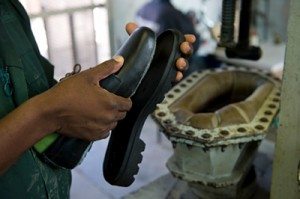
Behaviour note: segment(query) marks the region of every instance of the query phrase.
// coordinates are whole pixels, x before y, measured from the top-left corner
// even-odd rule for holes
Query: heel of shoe
[[[139,165],[142,161],[143,157],[142,153],[145,149],[145,143],[140,139],[138,139],[135,143],[135,144],[132,150],[131,157],[130,159],[129,157],[127,164],[126,163],[126,168],[130,168],[131,169],[126,169],[126,172],[121,172],[116,175],[118,176],[106,176],[111,172],[104,172],[104,176],[105,178],[110,184],[115,185],[126,187],[130,186],[135,180],[135,178],[134,176],[138,173],[139,169]],[[105,170],[109,170],[111,168],[105,168]]]

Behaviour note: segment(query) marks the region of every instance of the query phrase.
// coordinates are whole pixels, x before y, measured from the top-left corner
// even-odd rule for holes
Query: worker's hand
[[[124,59],[118,55],[117,57],[80,73],[72,75],[65,79],[43,94],[44,98],[44,102],[49,108],[51,113],[51,117],[55,117],[55,121],[57,125],[55,130],[67,136],[79,138],[90,141],[104,138],[108,136],[111,129],[115,128],[117,122],[125,117],[126,113],[131,107],[131,100],[129,99],[120,97],[111,93],[104,89],[99,85],[99,81],[116,72],[123,66]]]
[[[180,81],[183,77],[183,73],[182,72],[188,69],[188,62],[186,58],[183,57],[188,57],[192,55],[193,51],[193,49],[192,44],[196,41],[196,37],[195,36],[191,34],[187,34],[186,36],[185,34],[185,42],[183,42],[180,46],[181,51],[185,56],[178,59],[177,58],[176,64],[178,71],[176,77],[176,81]],[[126,30],[129,35],[137,28],[138,28],[138,25],[134,23],[128,23],[126,26]]]

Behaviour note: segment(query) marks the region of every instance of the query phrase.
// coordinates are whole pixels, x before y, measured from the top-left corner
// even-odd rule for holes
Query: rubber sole
[[[106,181],[113,185],[124,186],[130,186],[134,181],[134,177],[138,172],[139,168],[138,164],[141,162],[143,157],[141,153],[145,150],[145,143],[140,138],[140,134],[145,121],[148,115],[154,111],[156,104],[162,101],[165,93],[171,89],[172,83],[175,79],[177,70],[175,66],[177,58],[181,56],[180,49],[180,45],[184,40],[183,35],[177,31],[169,30],[163,33],[157,38],[157,42],[155,54],[149,69],[136,92],[132,97],[133,106],[127,114],[126,118],[118,123],[117,127],[112,131],[105,157],[103,165],[103,173]]]

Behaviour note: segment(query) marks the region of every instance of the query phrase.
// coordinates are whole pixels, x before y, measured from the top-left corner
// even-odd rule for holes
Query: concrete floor
[[[158,128],[154,121],[149,117],[146,121],[141,136],[146,144],[146,149],[143,154],[144,158],[140,166],[140,170],[134,183],[129,187],[122,187],[112,186],[104,180],[102,172],[102,164],[106,149],[108,139],[96,142],[95,143],[82,164],[73,170],[73,181],[71,189],[71,199],[93,199],[97,198],[106,199],[118,199],[148,184],[163,175],[169,173],[165,166],[166,161],[172,155],[172,149],[171,145],[163,135],[158,136]],[[272,161],[274,153],[274,142],[266,138],[262,143],[257,154],[254,162],[257,174],[259,186],[268,191],[270,188],[272,169]],[[268,137],[275,137],[271,133]]]

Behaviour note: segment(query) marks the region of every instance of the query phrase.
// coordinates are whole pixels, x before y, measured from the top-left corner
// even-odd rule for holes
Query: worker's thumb
[[[124,58],[121,56],[114,56],[113,58],[98,65],[92,69],[92,73],[95,78],[95,80],[99,82],[100,80],[104,79],[108,76],[112,74],[117,72],[122,66],[124,62]]]

